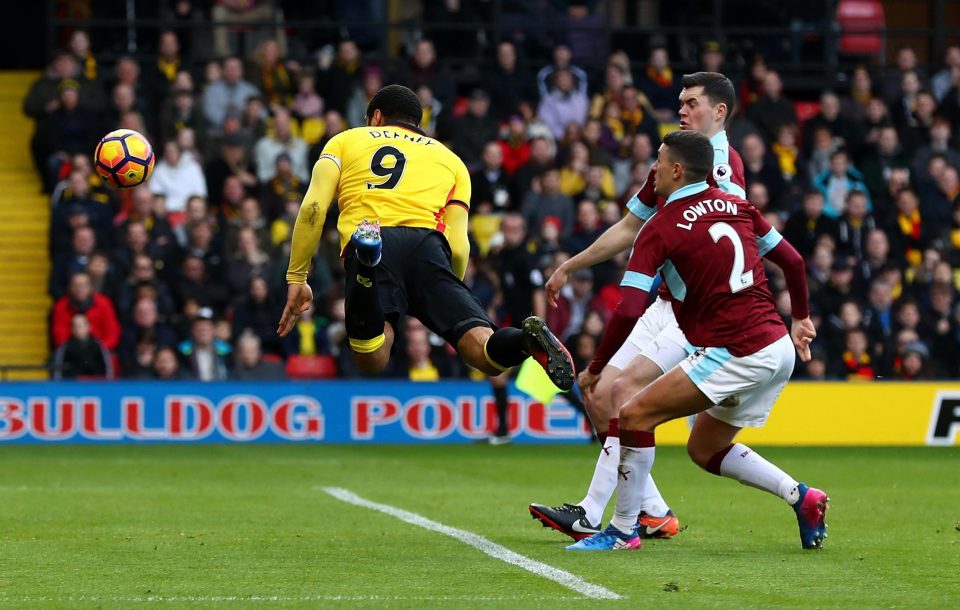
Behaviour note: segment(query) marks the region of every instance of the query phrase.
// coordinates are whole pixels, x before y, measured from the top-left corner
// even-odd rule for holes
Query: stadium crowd
[[[510,39],[489,48],[489,66],[475,83],[457,82],[437,51],[458,41],[447,32],[427,30],[400,61],[368,56],[355,40],[343,39],[303,63],[286,59],[287,34],[267,31],[249,55],[225,34],[214,39],[219,58],[195,68],[181,32],[163,31],[149,62],[126,57],[109,66],[101,62],[87,32],[77,29],[27,95],[23,110],[37,122],[31,151],[51,197],[51,340],[62,375],[168,379],[274,379],[285,375],[356,376],[345,342],[342,276],[333,208],[311,278],[317,304],[283,341],[276,336],[292,227],[313,165],[327,140],[343,130],[363,124],[367,100],[385,83],[411,86],[423,100],[423,128],[460,155],[473,173],[472,229],[474,257],[465,281],[499,322],[509,324],[529,312],[545,315],[581,367],[590,360],[614,305],[626,255],[574,275],[556,310],[544,306],[543,279],[619,219],[653,163],[661,135],[675,128],[681,74],[673,69],[666,45],[652,45],[642,57],[614,50],[596,72],[578,66],[579,40],[558,39],[547,62],[535,63]],[[758,53],[743,74],[731,72],[740,96],[727,133],[745,163],[748,197],[807,259],[813,317],[819,332],[812,361],[795,374],[809,379],[917,379],[960,375],[960,148],[960,47],[950,47],[940,67],[924,73],[910,47],[897,52],[895,73],[882,78],[868,65],[853,70],[845,90],[823,90],[808,117]],[[100,136],[119,127],[146,133],[157,153],[156,170],[148,183],[130,191],[110,190],[93,173],[91,154]],[[393,376],[422,380],[470,375],[442,342],[413,319],[405,327]],[[703,43],[700,69],[725,72],[726,56],[719,43]],[[767,268],[778,309],[788,317],[790,301],[777,268]]]

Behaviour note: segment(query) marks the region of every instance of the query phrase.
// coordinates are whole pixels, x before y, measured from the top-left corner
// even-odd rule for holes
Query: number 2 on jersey
[[[716,244],[723,237],[730,239],[734,249],[734,258],[729,283],[731,291],[735,293],[752,285],[754,281],[753,271],[751,270],[744,272],[745,261],[743,245],[739,236],[733,227],[727,223],[723,222],[717,222],[710,226],[708,233]]]
[[[392,146],[384,146],[377,149],[373,155],[370,164],[370,170],[375,176],[388,178],[384,182],[378,183],[367,182],[367,189],[392,189],[396,187],[402,176],[405,168],[406,158],[400,150]],[[384,166],[384,160],[389,157],[393,157],[394,163],[390,166]]]

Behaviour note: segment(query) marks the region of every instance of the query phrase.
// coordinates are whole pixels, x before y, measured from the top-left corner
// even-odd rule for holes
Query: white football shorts
[[[775,403],[793,372],[796,357],[794,347],[788,334],[758,351],[745,357],[735,357],[724,348],[710,347],[698,350],[681,363],[682,369],[701,392],[716,404],[706,411],[716,419],[737,427],[763,427]]]
[[[677,323],[671,303],[658,297],[639,319],[627,339],[610,360],[608,364],[622,370],[637,356],[642,355],[650,359],[665,373],[681,362],[693,351]]]

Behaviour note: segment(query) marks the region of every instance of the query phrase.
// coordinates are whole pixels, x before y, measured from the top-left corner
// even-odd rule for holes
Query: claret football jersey
[[[655,275],[661,270],[673,296],[673,305],[679,326],[691,344],[703,347],[725,347],[735,356],[749,355],[781,338],[787,331],[774,305],[762,264],[761,251],[770,251],[781,238],[755,207],[742,199],[702,182],[684,187],[672,194],[667,203],[644,226],[639,235],[623,280],[624,285],[650,291]]]

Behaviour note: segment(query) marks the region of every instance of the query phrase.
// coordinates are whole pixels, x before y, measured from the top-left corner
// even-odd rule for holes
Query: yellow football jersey
[[[444,231],[443,216],[445,206],[453,200],[469,208],[471,185],[468,170],[460,158],[438,141],[409,125],[390,124],[385,126],[352,128],[335,136],[325,145],[320,157],[332,160],[340,167],[341,175],[338,187],[338,204],[340,212],[338,223],[342,250],[362,219],[379,220],[381,226],[421,227]]]

